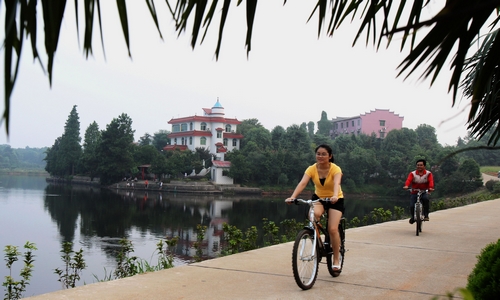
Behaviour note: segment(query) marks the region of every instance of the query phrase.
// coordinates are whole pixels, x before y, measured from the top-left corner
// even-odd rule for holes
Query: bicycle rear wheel
[[[343,266],[345,259],[345,218],[342,218],[339,224],[338,231],[339,229],[340,241],[340,252],[339,250],[340,258],[340,269],[338,270],[334,270],[333,267],[333,262],[334,260],[333,253],[328,253],[327,258],[327,267],[329,272],[332,277],[338,277],[342,271],[343,270]]]
[[[422,230],[422,220],[421,216],[422,212],[422,208],[420,204],[418,203],[416,203],[415,208],[415,212],[416,230],[416,236],[419,236],[419,234]]]
[[[294,243],[292,257],[292,267],[295,280],[298,286],[304,290],[310,289],[314,284],[316,280],[318,271],[318,251],[313,249],[314,241],[314,232],[308,229],[304,229],[299,232]]]

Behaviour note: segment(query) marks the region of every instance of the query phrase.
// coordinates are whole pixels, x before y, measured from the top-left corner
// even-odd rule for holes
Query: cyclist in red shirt
[[[407,190],[411,184],[412,189],[428,190],[430,192],[422,194],[421,200],[423,204],[424,218],[425,221],[429,221],[429,201],[428,194],[434,190],[434,183],[433,174],[429,171],[426,170],[426,159],[419,159],[416,163],[416,171],[410,172],[403,188]],[[410,199],[410,211],[411,217],[409,221],[410,225],[414,223],[414,208],[417,198],[417,191],[412,191]]]

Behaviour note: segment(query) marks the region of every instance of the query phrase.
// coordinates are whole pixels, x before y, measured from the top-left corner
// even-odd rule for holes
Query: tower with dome
[[[236,133],[237,126],[242,123],[235,118],[226,118],[224,108],[217,98],[216,103],[210,108],[203,108],[203,115],[199,116],[197,115],[178,118],[173,118],[167,123],[172,125],[171,132],[168,136],[171,144],[164,147],[165,152],[174,149],[195,151],[196,148],[205,148],[217,158],[213,162],[213,167],[211,171],[212,181],[221,184],[232,184],[233,182],[231,178],[222,175],[224,171],[230,169],[230,162],[224,161],[224,154],[229,151],[235,150],[239,150],[243,135]]]

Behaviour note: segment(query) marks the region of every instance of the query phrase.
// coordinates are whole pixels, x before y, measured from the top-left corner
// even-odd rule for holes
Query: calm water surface
[[[223,240],[222,223],[228,223],[244,231],[252,226],[262,227],[262,219],[267,218],[279,225],[282,220],[295,218],[303,221],[305,214],[305,206],[285,205],[282,198],[263,198],[259,196],[216,196],[135,191],[133,192],[104,190],[89,187],[46,184],[45,177],[29,176],[14,176],[0,175],[0,246],[2,250],[8,245],[18,246],[20,251],[24,253],[23,245],[28,241],[35,243],[38,249],[35,253],[34,273],[24,297],[31,296],[63,289],[53,269],[64,267],[61,258],[62,242],[72,242],[74,251],[82,250],[87,266],[78,285],[96,282],[95,277],[103,279],[116,269],[116,256],[120,239],[127,238],[132,242],[135,255],[147,261],[152,265],[157,265],[156,243],[161,239],[179,236],[179,242],[175,250],[175,264],[180,265],[192,262],[195,249],[191,246],[196,240],[196,225],[201,224],[207,226],[204,244],[204,255],[208,258],[218,257]],[[346,198],[346,217],[350,219],[356,216],[361,217],[378,207],[391,210],[395,205],[402,206],[408,205],[405,200],[370,199],[370,200]],[[21,259],[14,264],[12,276],[19,280],[19,271],[23,264]],[[0,275],[2,279],[9,274],[4,262],[0,268]]]

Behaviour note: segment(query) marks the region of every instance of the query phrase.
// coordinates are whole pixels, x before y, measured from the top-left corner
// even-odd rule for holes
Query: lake
[[[96,278],[103,279],[116,269],[116,255],[121,238],[126,238],[131,241],[134,249],[133,255],[140,257],[153,265],[157,264],[156,243],[161,239],[179,236],[179,242],[173,251],[175,255],[174,265],[180,265],[192,262],[196,251],[192,246],[196,239],[196,225],[201,224],[207,226],[204,243],[204,257],[209,258],[220,256],[220,247],[223,240],[222,224],[227,223],[245,231],[252,226],[256,226],[260,230],[263,224],[262,219],[267,218],[279,225],[284,219],[296,219],[302,221],[306,214],[306,206],[284,205],[284,198],[273,198],[257,196],[227,196],[135,191],[115,191],[86,186],[57,185],[47,184],[44,176],[0,175],[0,245],[3,251],[6,245],[18,246],[20,252],[24,253],[23,245],[28,241],[36,244],[34,271],[24,297],[55,291],[63,288],[53,270],[64,267],[61,257],[62,243],[72,242],[74,251],[82,250],[87,267],[82,274],[82,279],[76,285],[81,285],[96,282]],[[360,218],[379,207],[392,210],[396,206],[408,207],[407,199],[352,199],[347,196],[345,217],[351,219],[356,216]],[[19,281],[19,271],[23,264],[21,256],[20,260],[14,263],[12,276]],[[5,262],[0,269],[2,279],[9,274]],[[262,237],[259,241],[262,247]]]

